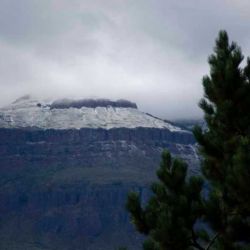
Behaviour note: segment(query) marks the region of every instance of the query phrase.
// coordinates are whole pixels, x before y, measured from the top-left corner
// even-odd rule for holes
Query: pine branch
[[[205,249],[205,250],[209,250],[212,245],[214,244],[215,240],[219,237],[220,233],[216,233],[215,235],[209,243]]]
[[[192,244],[196,249],[203,250],[207,250],[205,249],[197,242],[196,238],[197,238],[195,234],[193,228],[192,230],[192,238],[193,242]]]

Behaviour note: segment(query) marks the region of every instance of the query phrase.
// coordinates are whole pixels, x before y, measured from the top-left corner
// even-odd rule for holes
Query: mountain
[[[79,250],[116,249],[120,246],[126,246],[131,250],[138,249],[142,238],[135,231],[129,220],[129,216],[124,207],[126,201],[127,193],[132,190],[139,191],[143,200],[150,196],[149,186],[156,179],[155,172],[158,167],[162,150],[166,148],[189,163],[189,174],[196,174],[199,170],[199,161],[196,151],[195,141],[190,131],[181,128],[139,110],[136,104],[125,100],[112,101],[105,99],[93,99],[73,100],[67,99],[47,101],[37,100],[29,96],[25,96],[0,110],[0,249],[11,250],[39,250],[44,249]]]
[[[173,123],[174,124],[179,127],[186,130],[192,131],[193,128],[198,125],[199,126],[204,130],[208,128],[207,127],[205,120],[200,118],[201,119],[196,118],[198,119],[180,119],[172,121]]]
[[[181,131],[181,129],[154,117],[139,111],[137,108],[136,104],[125,100],[112,101],[104,99],[93,100],[89,99],[77,100],[73,100],[65,99],[53,101],[37,101],[29,96],[25,96],[20,98],[10,105],[0,110],[0,127],[5,128],[37,128],[45,130],[48,129],[53,129],[57,130],[66,129],[97,128],[109,129],[116,128],[135,128],[139,127],[150,128],[165,128],[171,131]]]

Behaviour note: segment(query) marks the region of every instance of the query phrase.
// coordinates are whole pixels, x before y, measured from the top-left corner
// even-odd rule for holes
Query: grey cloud
[[[44,97],[55,97],[70,96],[81,97],[90,96],[114,98],[114,99],[125,98],[136,101],[142,110],[169,119],[181,117],[192,117],[202,115],[196,104],[202,95],[201,77],[209,71],[206,61],[213,48],[215,36],[221,28],[228,30],[230,37],[241,45],[246,55],[250,50],[249,46],[250,36],[249,32],[250,24],[250,18],[247,14],[250,6],[246,0],[237,1],[223,0],[202,1],[146,0],[70,0],[0,0],[0,91],[1,95],[0,104],[4,105],[23,94],[29,93]]]

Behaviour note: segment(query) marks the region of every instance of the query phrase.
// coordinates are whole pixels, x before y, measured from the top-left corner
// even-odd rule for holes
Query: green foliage
[[[199,105],[203,111],[207,126],[206,131],[197,126],[193,131],[199,146],[202,157],[202,172],[210,187],[208,197],[201,199],[202,179],[197,177],[186,178],[187,164],[177,159],[173,159],[167,151],[163,153],[161,166],[157,173],[159,181],[152,185],[153,195],[144,208],[142,207],[139,195],[135,193],[131,193],[128,198],[127,207],[131,215],[132,220],[138,231],[148,236],[144,244],[144,250],[177,250],[194,249],[207,250],[211,249],[228,250],[245,250],[250,249],[250,120],[250,58],[247,59],[245,67],[241,67],[243,57],[240,47],[234,42],[230,43],[226,31],[221,31],[216,41],[214,52],[209,58],[210,74],[203,78],[204,96]],[[195,226],[200,219],[208,225],[213,230],[208,232],[205,227],[199,231]]]
[[[194,129],[194,134],[200,146],[200,151],[203,156],[202,170],[211,187],[211,191],[209,197],[204,203],[206,220],[218,235],[216,242],[216,249],[244,249],[250,246],[250,186],[248,183],[250,179],[250,114],[249,110],[250,106],[250,59],[248,59],[245,68],[239,67],[243,60],[243,56],[239,47],[234,42],[230,44],[226,31],[221,31],[217,40],[214,52],[209,58],[210,71],[210,75],[203,78],[204,96],[200,103],[200,107],[203,109],[208,128],[205,132],[198,127]]]
[[[199,246],[198,242],[201,234],[201,232],[193,228],[198,219],[201,215],[203,210],[202,206],[201,193],[203,181],[198,177],[191,177],[188,181],[186,177],[187,173],[187,164],[178,159],[173,159],[168,151],[164,151],[162,155],[162,160],[160,168],[157,172],[158,177],[160,181],[153,184],[152,187],[153,195],[144,208],[141,205],[141,201],[139,195],[136,193],[130,193],[128,197],[127,208],[131,215],[132,221],[139,232],[149,236],[143,246],[145,250],[169,249],[178,250],[192,249],[191,247],[196,245]]]

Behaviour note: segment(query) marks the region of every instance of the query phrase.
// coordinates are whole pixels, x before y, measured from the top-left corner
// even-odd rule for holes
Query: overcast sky
[[[207,58],[212,51],[215,39],[220,29],[226,29],[230,37],[240,45],[245,55],[250,55],[250,0],[110,0],[0,0],[0,106],[4,105],[25,94],[32,94],[41,98],[50,97],[56,98],[65,97],[98,97],[116,99],[124,98],[137,102],[138,106],[142,110],[167,119],[201,117],[197,104],[202,95],[201,77],[208,73]]]

